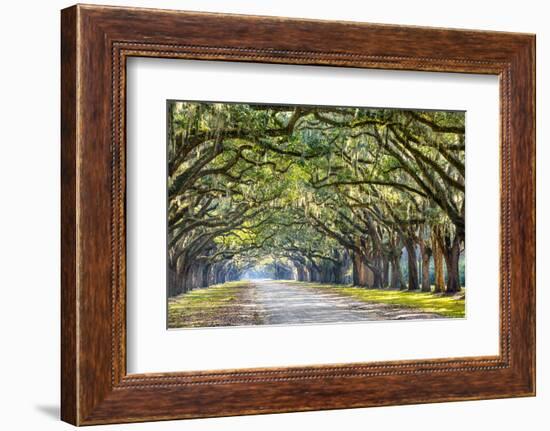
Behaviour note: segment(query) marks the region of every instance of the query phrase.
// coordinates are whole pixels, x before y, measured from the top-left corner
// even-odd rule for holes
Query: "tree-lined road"
[[[460,111],[428,111],[376,108],[187,102],[173,101],[168,104],[167,184],[168,194],[168,294],[170,298],[198,289],[251,278],[267,278],[370,288],[456,294],[461,291],[464,281],[465,173],[465,113]]]

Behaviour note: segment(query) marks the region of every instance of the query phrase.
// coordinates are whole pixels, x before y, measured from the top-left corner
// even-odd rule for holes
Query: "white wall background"
[[[59,10],[71,4],[66,0],[3,2],[0,17],[2,56],[0,71],[0,325],[1,330],[0,371],[0,427],[7,430],[36,429],[43,431],[69,429],[70,425],[58,422],[59,398],[59,113]],[[253,430],[300,429],[333,430],[394,429],[447,431],[486,428],[504,430],[528,429],[537,430],[547,429],[550,419],[550,320],[548,316],[550,297],[544,290],[550,273],[544,266],[549,257],[550,230],[543,222],[550,217],[550,196],[545,190],[550,184],[550,151],[544,144],[549,139],[550,93],[550,30],[545,2],[533,0],[487,2],[464,0],[454,2],[390,0],[379,2],[361,2],[356,0],[320,1],[276,0],[158,0],[103,1],[107,4],[357,21],[527,32],[537,33],[538,211],[538,397],[532,398],[272,415],[99,427],[95,429],[173,430]]]

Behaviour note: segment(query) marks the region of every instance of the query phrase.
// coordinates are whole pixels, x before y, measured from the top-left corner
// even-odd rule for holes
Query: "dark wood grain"
[[[76,146],[76,111],[77,100],[76,96],[77,80],[76,65],[77,61],[76,40],[76,8],[67,9],[62,15],[61,28],[61,183],[61,253],[62,257],[61,276],[62,287],[61,294],[61,311],[62,315],[61,336],[61,416],[63,420],[72,423],[78,423],[77,407],[78,403],[77,388],[77,316],[76,243]]]
[[[73,425],[359,407],[533,395],[535,390],[535,214],[534,70],[535,40],[533,35],[228,15],[78,5],[62,11],[62,418]],[[431,360],[280,368],[127,375],[125,364],[125,145],[126,58],[136,56],[414,70],[494,74],[501,77],[501,209],[500,354],[495,357],[444,358]]]

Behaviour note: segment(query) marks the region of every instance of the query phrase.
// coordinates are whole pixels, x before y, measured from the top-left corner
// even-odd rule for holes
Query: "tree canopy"
[[[168,256],[170,295],[238,278],[259,265],[268,266],[275,277],[370,286],[430,290],[433,283],[436,290],[453,293],[459,290],[459,258],[465,242],[465,116],[463,112],[338,107],[282,106],[220,103],[170,102],[168,112]],[[403,252],[407,257],[407,281],[403,276],[400,263]]]

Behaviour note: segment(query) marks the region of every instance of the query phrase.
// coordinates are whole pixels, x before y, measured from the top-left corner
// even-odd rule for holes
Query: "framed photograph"
[[[81,5],[62,10],[62,156],[62,420],[82,425],[528,396],[535,395],[535,35]]]

